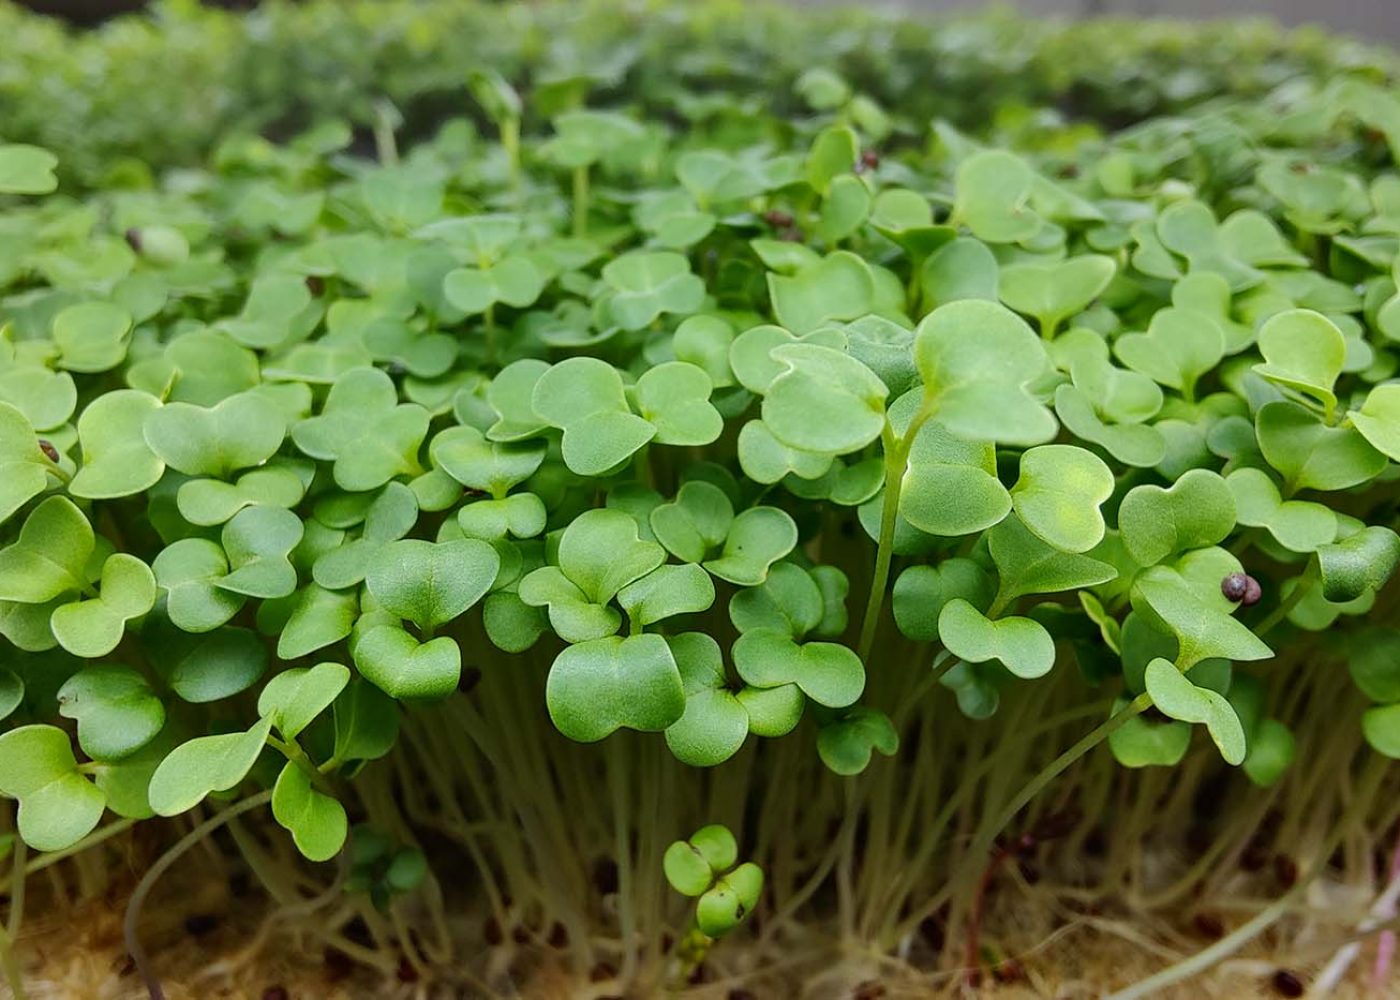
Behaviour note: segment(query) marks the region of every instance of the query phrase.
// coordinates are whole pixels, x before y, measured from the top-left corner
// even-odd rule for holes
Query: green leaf
[[[1293,552],[1308,553],[1335,540],[1338,529],[1338,519],[1331,509],[1321,504],[1295,500],[1283,501],[1276,485],[1262,469],[1242,468],[1231,473],[1226,481],[1234,497],[1239,524],[1265,528],[1282,545]]]
[[[892,608],[895,620],[901,632],[910,639],[927,642],[937,640],[940,615],[945,606],[954,599],[963,599],[979,611],[986,611],[995,595],[995,585],[981,565],[968,558],[955,557],[944,560],[937,565],[915,565],[904,569],[896,580],[892,593]]]
[[[11,517],[27,502],[44,491],[49,482],[50,465],[40,446],[34,430],[22,412],[8,403],[0,402],[0,524]]]
[[[1015,264],[1001,269],[998,279],[998,293],[1002,302],[1013,310],[1036,319],[1043,337],[1053,337],[1062,322],[1087,308],[1107,287],[1117,271],[1116,262],[1110,257],[1090,254],[1046,264],[1033,263]]]
[[[67,734],[58,728],[45,725],[27,725],[0,734],[0,756],[7,764],[0,772],[0,795],[19,800],[17,824],[19,834],[30,847],[40,851],[62,850],[78,842],[95,828],[105,809],[105,794],[79,771]]]
[[[1190,723],[1204,723],[1226,762],[1235,765],[1242,764],[1246,755],[1245,734],[1233,707],[1223,696],[1212,690],[1196,686],[1174,666],[1164,659],[1155,659],[1147,665],[1145,677],[1148,692],[1157,708],[1168,717]]]
[[[413,539],[391,542],[381,550],[366,576],[366,585],[380,605],[400,618],[412,621],[421,629],[431,630],[455,619],[484,596],[494,580],[500,566],[500,557],[488,543],[473,539],[435,543]]]
[[[749,714],[745,707],[728,687],[721,650],[716,641],[704,633],[693,632],[667,638],[667,642],[679,670],[685,695],[685,708],[681,716],[664,730],[667,745],[678,760],[692,767],[712,767],[732,757],[742,746],[749,732]],[[802,702],[798,696],[798,715]]]
[[[1264,404],[1256,413],[1256,432],[1260,449],[1268,463],[1284,477],[1286,495],[1304,488],[1328,491],[1347,489],[1370,480],[1379,474],[1387,464],[1386,456],[1374,448],[1355,427],[1329,426],[1320,415],[1290,401],[1272,401]]]
[[[768,386],[761,412],[766,426],[784,444],[803,451],[840,454],[857,450],[878,438],[885,423],[884,402],[888,392],[884,383],[862,363],[842,351],[812,344],[796,343],[773,347],[769,356],[785,368]]]
[[[178,746],[162,761],[152,777],[148,793],[151,806],[158,815],[173,816],[186,811],[196,805],[211,793],[231,790],[242,782],[252,768],[264,746],[272,725],[271,718],[263,718],[248,731],[197,737]]]
[[[1166,308],[1153,314],[1146,332],[1123,334],[1114,343],[1114,352],[1127,367],[1151,378],[1160,384],[1178,390],[1191,399],[1198,379],[1217,365],[1225,353],[1224,335],[1219,325],[1207,314],[1184,308]]]
[[[953,209],[953,218],[965,224],[978,238],[991,243],[1019,242],[1031,238],[1041,229],[1043,222],[1029,204],[1034,178],[1033,171],[1018,157],[1006,151],[992,150],[974,153],[959,164],[955,178],[956,197]]]
[[[313,784],[310,774],[297,761],[289,761],[282,770],[274,786],[271,804],[273,814],[278,823],[292,833],[295,844],[303,856],[314,862],[327,861],[334,857],[345,843],[348,831],[348,821],[344,807],[335,799],[317,789]]]
[[[258,701],[258,715],[270,718],[284,740],[292,741],[326,708],[330,706],[349,682],[350,676],[348,669],[339,664],[327,662],[308,668],[292,668],[285,670],[271,678],[261,692]]]
[[[997,301],[999,296],[999,267],[996,257],[984,243],[972,237],[958,237],[945,244],[925,260],[920,273],[920,286],[925,306],[937,307],[947,303],[967,299]]]
[[[734,644],[732,652],[736,669],[745,682],[759,688],[771,688],[794,683],[807,697],[827,707],[840,708],[851,705],[860,697],[865,685],[864,665],[854,651],[844,645],[828,642],[797,643],[787,632],[771,628],[757,628],[743,633]]]
[[[110,499],[144,492],[156,484],[164,473],[165,463],[147,443],[143,429],[147,421],[161,406],[160,401],[148,394],[137,390],[124,389],[111,391],[98,397],[83,410],[76,425],[84,459],[68,488],[73,495],[91,499]]]
[[[91,526],[80,510],[68,498],[55,496],[44,500],[28,515],[15,541],[0,551],[0,599],[31,604],[43,604],[67,593],[84,590],[87,586],[87,565],[95,547],[95,538]]]
[[[978,300],[961,300],[938,307],[917,326],[914,359],[924,382],[925,406],[932,406],[935,419],[956,436],[1016,445],[1037,445],[1054,436],[1057,424],[1046,408],[1029,394],[1026,387],[1046,370],[1048,362],[1042,342],[1020,318],[999,304]]]
[[[663,869],[668,881],[676,891],[688,896],[698,896],[712,885],[716,876],[734,866],[738,857],[738,845],[732,833],[722,824],[710,824],[699,829],[686,841],[674,841],[663,855]]]
[[[173,624],[186,632],[199,633],[212,631],[230,620],[244,605],[246,596],[225,590],[220,585],[229,572],[229,562],[219,545],[205,539],[187,538],[178,541],[163,550],[155,559],[152,567],[158,586],[167,593],[166,610]]]
[[[1114,493],[1115,483],[1113,473],[1103,461],[1088,451],[1069,445],[1046,445],[1030,449],[1021,456],[1019,478],[1010,493],[1017,514],[1029,529],[1051,545],[1068,552],[1088,552],[1102,540],[1106,528],[1099,507]]]
[[[305,527],[294,513],[280,508],[256,506],[243,509],[224,525],[221,535],[222,547],[228,558],[229,573],[212,582],[222,590],[250,597],[277,598],[289,596],[296,590],[297,573],[288,557],[302,539]]]
[[[1400,383],[1387,383],[1372,388],[1359,410],[1350,413],[1349,418],[1352,424],[1371,446],[1394,461],[1400,462]]]
[[[46,194],[56,190],[58,184],[54,171],[59,159],[47,150],[33,145],[8,143],[0,145],[0,194],[16,194],[35,195]]]
[[[1167,567],[1157,566],[1140,573],[1133,584],[1132,599],[1134,609],[1145,615],[1160,628],[1175,635],[1180,645],[1176,664],[1185,671],[1204,659],[1255,660],[1268,659],[1274,652],[1246,627],[1220,608],[1219,575],[1214,573],[1214,592],[1208,600],[1177,571]]]
[[[1400,703],[1400,630],[1385,626],[1373,626],[1356,633],[1347,647],[1349,672],[1356,686],[1372,701],[1384,704]]]
[[[1113,566],[1081,554],[1063,552],[1050,546],[1036,536],[1014,515],[998,523],[988,534],[989,550],[1001,578],[996,602],[1003,605],[1017,597],[1037,593],[1054,593],[1098,585],[1115,579],[1117,571]]]
[[[704,568],[716,577],[741,586],[754,586],[764,581],[770,566],[793,550],[798,540],[797,525],[787,513],[775,507],[759,506],[743,511],[732,522],[719,555],[702,563]]]
[[[818,734],[817,746],[822,762],[837,775],[850,776],[862,773],[868,766],[874,750],[885,756],[893,756],[898,752],[900,740],[893,724],[885,713],[866,708],[856,708],[838,719],[823,725]]]
[[[678,720],[685,711],[686,697],[679,669],[665,640],[660,635],[648,634],[626,637],[610,636],[571,645],[556,656],[546,685],[546,702],[551,717],[561,734],[580,742],[595,742],[624,727],[647,732],[663,731]]]
[[[1136,768],[1152,766],[1174,767],[1183,759],[1190,745],[1191,733],[1190,724],[1173,719],[1154,719],[1139,715],[1130,718],[1109,736],[1109,746],[1116,760],[1125,767]],[[1113,709],[1115,715],[1126,707],[1127,701],[1120,699]]]
[[[468,488],[487,492],[498,499],[535,473],[543,462],[546,449],[542,442],[490,442],[478,429],[468,426],[455,426],[442,431],[433,438],[429,451],[433,463]]]
[[[1278,313],[1265,322],[1257,333],[1258,347],[1266,362],[1255,366],[1254,370],[1275,384],[1295,390],[1322,403],[1330,412],[1337,402],[1332,388],[1343,369],[1346,353],[1345,339],[1337,326],[1320,313],[1306,309],[1292,309]]]
[[[99,373],[117,367],[126,357],[133,319],[128,309],[114,303],[93,301],[67,307],[54,316],[52,337],[59,350],[58,367],[80,373]]]
[[[334,462],[333,473],[337,485],[350,492],[376,489],[398,476],[419,474],[418,451],[428,431],[430,416],[427,410],[416,404],[397,402],[397,392],[390,376],[374,368],[359,368],[342,375],[333,385],[320,415],[300,421],[291,427],[291,436],[299,449],[312,458]]]
[[[671,554],[684,561],[695,563],[701,562],[724,542],[734,521],[733,504],[723,490],[709,482],[693,479],[681,485],[674,501],[656,506],[649,515],[649,524],[657,539]]]
[[[624,330],[640,330],[664,314],[688,314],[697,311],[703,302],[705,291],[703,280],[691,273],[688,259],[681,254],[667,251],[637,251],[621,254],[602,269],[602,280],[613,292],[607,303],[608,313],[613,321]]]
[[[279,449],[286,435],[285,419],[277,407],[263,395],[248,392],[232,396],[209,408],[176,402],[151,410],[145,419],[144,434],[151,451],[168,465],[187,475],[227,478],[235,471],[262,464]]]
[[[975,663],[997,660],[1015,675],[1028,680],[1047,674],[1055,663],[1054,640],[1040,623],[1028,618],[1014,617],[990,620],[965,599],[955,598],[945,603],[938,620],[938,634],[945,648],[964,661]]]
[[[229,627],[217,629],[202,636],[176,661],[167,678],[171,687],[180,698],[191,703],[208,703],[232,696],[250,688],[262,675],[266,668],[268,657],[266,646],[256,634],[248,629]]]
[[[1373,524],[1333,544],[1323,545],[1317,551],[1323,595],[1329,602],[1342,603],[1355,600],[1369,593],[1379,592],[1400,564],[1400,537],[1390,528]]]
[[[1379,753],[1388,758],[1400,759],[1400,703],[1383,706],[1373,707],[1363,714],[1361,724],[1363,734],[1368,744]]]
[[[333,703],[334,729],[334,758],[342,762],[379,759],[387,755],[396,744],[399,728],[399,713],[396,704],[377,687],[365,680],[357,678],[351,681]]]
[[[532,409],[541,419],[563,431],[563,458],[570,470],[580,475],[599,475],[624,462],[656,436],[657,428],[647,420],[634,414],[629,407],[621,375],[610,364],[594,358],[575,357],[553,366],[537,378],[532,395]]]
[[[709,377],[699,367],[683,362],[667,362],[651,368],[641,376],[634,389],[637,410],[643,418],[655,427],[654,443],[681,446],[699,446],[716,441],[723,429],[723,419],[709,400],[712,386]]]
[[[700,931],[710,937],[720,937],[734,930],[755,908],[763,886],[763,871],[753,862],[747,862],[728,874],[716,880],[715,884],[701,896],[697,905],[696,922]]]
[[[157,584],[151,569],[138,559],[124,553],[115,553],[102,564],[99,597],[59,605],[53,612],[50,623],[54,635],[62,647],[75,655],[90,659],[107,655],[117,647],[130,620],[145,615],[153,608],[157,595]]]
[[[699,566],[691,564],[661,566],[618,591],[617,600],[637,630],[674,615],[703,612],[713,604],[715,597],[714,585],[709,574]]]
[[[869,266],[861,257],[846,251],[837,251],[791,275],[768,273],[767,282],[774,315],[781,326],[798,334],[806,334],[831,321],[855,319],[872,311],[876,292],[875,279]]]
[[[103,762],[115,761],[130,756],[154,739],[165,723],[166,712],[160,699],[138,671],[122,666],[103,665],[87,667],[72,676],[59,690],[57,697],[60,715],[77,721],[79,745],[89,757]]]
[[[457,643],[451,637],[443,636],[422,643],[398,625],[382,624],[370,627],[352,645],[355,665],[361,675],[391,697],[406,700],[434,700],[443,698],[455,691],[461,674],[461,654]]]
[[[1151,566],[1180,551],[1213,545],[1225,539],[1236,526],[1236,499],[1226,481],[1217,474],[1205,469],[1192,469],[1167,488],[1146,484],[1135,487],[1125,495],[1119,509],[1119,528],[1123,542],[1134,559],[1143,566]]]

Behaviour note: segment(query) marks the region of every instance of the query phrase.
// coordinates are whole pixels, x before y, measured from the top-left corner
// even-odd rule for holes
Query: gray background
[[[1111,13],[1196,19],[1214,17],[1267,15],[1289,25],[1316,24],[1377,42],[1400,43],[1400,0],[1010,0],[999,5],[1034,14],[1070,15],[1088,13]],[[867,0],[867,5],[931,11],[974,10],[987,6],[980,0]],[[806,0],[825,5],[837,5],[842,0]]]

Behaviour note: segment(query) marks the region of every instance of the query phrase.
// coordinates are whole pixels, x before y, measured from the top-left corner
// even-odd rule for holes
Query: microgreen
[[[620,951],[617,990],[658,996],[759,907],[765,876],[720,824],[662,848],[711,813],[734,825],[774,877],[772,920],[754,935],[767,948],[806,900],[838,899],[843,942],[905,952],[925,922],[982,908],[939,891],[1011,855],[993,840],[1052,779],[1085,844],[1100,815],[1152,843],[1190,825],[1254,824],[1207,857],[1239,855],[1267,806],[1298,810],[1290,794],[1367,808],[1347,761],[1400,757],[1400,693],[1395,616],[1400,327],[1400,101],[1374,82],[1396,74],[1351,50],[1332,61],[1305,40],[1259,44],[1257,61],[1125,30],[1133,88],[1098,28],[998,27],[905,44],[864,14],[829,17],[703,5],[652,19],[606,1],[584,13],[546,2],[511,14],[433,2],[391,5],[399,20],[273,5],[266,30],[217,32],[235,55],[214,58],[203,39],[227,15],[166,10],[234,91],[160,94],[163,123],[146,122],[151,86],[34,71],[22,44],[0,155],[0,795],[16,801],[18,837],[37,850],[68,850],[111,813],[131,819],[258,808],[272,820],[229,837],[261,878],[292,863],[262,835],[283,836],[310,862],[342,858],[343,883],[372,902],[344,909],[415,962],[445,951],[405,922],[443,917],[436,844],[457,842],[481,868],[481,897],[524,943],[557,915],[574,952]],[[655,867],[695,904],[694,926],[673,952],[663,946]],[[281,144],[246,134],[197,137],[211,106],[220,124],[334,120]],[[167,39],[166,23],[72,39],[80,53]],[[604,849],[620,882],[584,906],[578,865]],[[1245,777],[1219,780],[1210,819],[1170,816],[1225,764]],[[1108,866],[1140,903],[1157,889],[1116,852]],[[1293,816],[1278,837],[1313,848],[1322,821]],[[30,76],[82,90],[85,110],[66,109]]]

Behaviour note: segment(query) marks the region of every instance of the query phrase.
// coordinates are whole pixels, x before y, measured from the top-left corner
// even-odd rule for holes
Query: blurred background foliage
[[[573,105],[624,106],[681,130],[706,112],[702,103],[679,99],[679,91],[723,90],[754,95],[778,115],[801,113],[791,84],[813,65],[833,69],[921,134],[935,116],[977,134],[1006,126],[1009,115],[1032,125],[1036,114],[1109,128],[1228,96],[1263,95],[1289,79],[1351,75],[1386,84],[1398,75],[1394,52],[1305,28],[1286,31],[1267,21],[1159,22],[1032,20],[1005,12],[915,20],[886,10],[815,8],[798,21],[783,6],[723,0],[678,4],[647,0],[582,0],[524,5],[454,0],[318,0],[264,3],[245,13],[183,0],[161,0],[141,16],[117,16],[88,31],[0,2],[0,137],[62,151],[63,180],[69,186],[142,185],[163,168],[201,162],[228,134],[253,132],[278,141],[328,118],[348,121],[366,136],[388,100],[409,140],[473,108],[465,83],[472,68],[490,65],[533,96],[528,106],[543,115]]]

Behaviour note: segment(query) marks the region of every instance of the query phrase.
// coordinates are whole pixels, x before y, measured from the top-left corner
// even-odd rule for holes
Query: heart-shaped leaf
[[[1303,488],[1328,491],[1347,489],[1372,479],[1385,468],[1387,460],[1355,427],[1328,425],[1322,416],[1290,401],[1275,401],[1264,404],[1256,413],[1256,432],[1260,450],[1270,466],[1283,475],[1287,496]]]
[[[398,625],[382,624],[367,629],[352,645],[354,661],[360,674],[388,695],[403,700],[436,700],[455,692],[461,674],[461,652],[455,641],[445,635],[422,643]]]
[[[1123,542],[1134,559],[1143,566],[1153,565],[1180,551],[1214,545],[1227,537],[1236,524],[1236,507],[1234,495],[1225,481],[1219,475],[1204,469],[1192,469],[1168,489],[1147,484],[1135,487],[1125,495],[1119,509],[1119,528]]]
[[[52,337],[60,352],[58,367],[81,373],[97,373],[107,371],[119,365],[126,357],[133,321],[131,313],[124,307],[115,303],[94,301],[69,306],[54,316]]]
[[[1015,597],[1039,593],[1053,593],[1094,586],[1113,580],[1119,574],[1112,565],[1081,554],[1064,552],[1049,545],[1036,536],[1015,516],[1010,516],[995,526],[988,535],[989,550],[1001,579],[996,601],[1003,606]]]
[[[309,772],[297,761],[289,761],[282,770],[274,786],[271,804],[273,815],[277,822],[292,833],[295,844],[304,857],[313,862],[327,861],[334,857],[345,843],[348,832],[348,821],[344,807],[335,799],[316,788]]]
[[[733,646],[733,658],[736,669],[745,682],[759,688],[771,688],[793,683],[814,702],[833,708],[850,706],[860,697],[865,685],[865,669],[856,653],[844,645],[828,642],[797,643],[787,632],[770,628],[758,628],[743,633]]]
[[[1021,456],[1019,478],[1010,493],[1017,514],[1029,529],[1054,547],[1070,552],[1087,552],[1103,539],[1105,527],[1099,508],[1114,492],[1115,482],[1112,472],[1104,462],[1084,449],[1066,445],[1046,445],[1030,449]]]
[[[1238,522],[1244,525],[1266,528],[1279,543],[1289,550],[1303,553],[1312,552],[1335,539],[1338,528],[1337,517],[1331,509],[1321,504],[1295,500],[1283,501],[1276,485],[1262,469],[1242,468],[1231,473],[1225,480],[1235,498]]]
[[[209,632],[230,620],[242,607],[246,600],[245,595],[223,589],[220,585],[229,572],[229,564],[223,549],[215,543],[200,538],[187,538],[176,542],[162,551],[155,559],[152,568],[158,585],[167,595],[166,611],[172,622],[184,631],[195,633]]]
[[[323,710],[331,705],[350,680],[350,673],[343,665],[326,662],[307,668],[293,668],[283,671],[270,679],[259,695],[258,714],[272,719],[273,725],[286,741],[294,740]]]
[[[700,931],[710,937],[719,937],[731,932],[753,911],[761,894],[764,880],[762,870],[753,862],[747,862],[717,880],[714,885],[701,896],[697,904],[696,923]]]
[[[798,334],[805,334],[831,321],[855,319],[872,311],[875,295],[875,281],[869,266],[861,257],[846,251],[838,251],[803,268],[793,275],[768,274],[767,281],[774,314],[781,326]]]
[[[68,488],[76,496],[94,499],[109,499],[143,492],[159,481],[165,469],[165,463],[147,443],[144,432],[145,423],[161,406],[160,401],[148,394],[137,390],[115,390],[97,398],[83,410],[76,427],[82,447],[83,462]]]
[[[101,571],[99,597],[59,605],[49,621],[55,637],[62,647],[75,655],[90,659],[105,656],[117,647],[125,631],[127,622],[148,613],[154,605],[157,595],[157,584],[151,569],[138,559],[124,553],[115,553],[104,562]]]
[[[618,591],[617,600],[636,630],[674,615],[703,612],[713,604],[715,596],[714,585],[709,574],[699,566],[693,564],[663,565]]]
[[[1386,383],[1373,388],[1359,409],[1350,413],[1349,417],[1353,425],[1371,446],[1394,461],[1400,462],[1400,383]]]
[[[1176,667],[1164,659],[1155,659],[1147,665],[1145,677],[1148,692],[1157,708],[1168,717],[1190,723],[1204,723],[1226,762],[1235,765],[1242,764],[1246,754],[1246,738],[1239,719],[1230,703],[1217,692],[1195,685]]]
[[[878,751],[885,756],[894,756],[899,750],[899,737],[889,717],[882,712],[866,708],[856,708],[839,718],[823,725],[818,733],[817,747],[823,763],[836,774],[847,776],[862,773],[868,766],[874,751]]]
[[[53,170],[59,162],[57,157],[44,148],[27,144],[7,143],[0,145],[0,193],[33,195],[46,194],[56,190],[58,182]]]
[[[375,368],[359,368],[342,375],[333,385],[320,415],[296,423],[290,430],[297,447],[313,458],[334,462],[334,480],[343,490],[360,491],[375,489],[400,475],[415,475],[421,472],[417,454],[429,428],[430,414],[418,404],[398,403],[397,391],[389,375]]]
[[[178,401],[152,410],[145,419],[144,434],[150,449],[166,464],[188,475],[227,478],[235,471],[261,464],[277,451],[286,436],[286,424],[282,412],[264,396],[248,392],[232,396],[207,409]]]
[[[1027,679],[1043,676],[1054,666],[1055,653],[1053,638],[1040,623],[1028,618],[1014,617],[990,620],[963,598],[954,598],[945,604],[938,618],[939,639],[949,651],[967,662],[980,663],[995,659],[1017,676]]]
[[[729,688],[719,645],[710,637],[701,633],[686,633],[666,639],[681,675],[685,696],[685,709],[681,716],[665,730],[666,742],[671,751],[682,763],[698,767],[714,766],[732,757],[741,747],[749,732],[749,715],[744,705]],[[798,715],[801,710],[801,698],[798,694]]]
[[[678,720],[685,711],[686,695],[679,669],[665,640],[660,635],[646,634],[627,637],[609,636],[569,646],[554,659],[546,687],[546,701],[551,718],[562,734],[579,742],[596,742],[622,727],[648,732],[663,731]]]
[[[53,726],[27,725],[0,734],[0,756],[7,764],[0,772],[0,795],[19,800],[17,824],[19,834],[28,845],[39,851],[58,851],[72,846],[93,830],[102,817],[106,796],[78,770],[67,733]]]
[[[1027,392],[1027,385],[1043,373],[1048,362],[1041,340],[1018,316],[997,303],[968,299],[939,306],[918,325],[915,343],[915,361],[924,382],[924,395],[937,420],[956,436],[1016,445],[1040,444],[1053,436],[1057,425],[1048,411]]]
[[[1176,666],[1185,671],[1204,659],[1253,660],[1268,659],[1274,652],[1249,629],[1220,608],[1217,602],[1220,598],[1218,581],[1211,601],[1207,601],[1181,574],[1171,568],[1160,566],[1143,571],[1134,581],[1132,596],[1134,610],[1145,615],[1164,631],[1174,634],[1179,644]],[[1213,577],[1217,581],[1222,577],[1217,574]]]
[[[1276,384],[1292,389],[1320,402],[1330,412],[1337,402],[1332,388],[1344,367],[1346,351],[1345,339],[1338,327],[1320,313],[1306,309],[1293,309],[1278,313],[1265,322],[1257,334],[1258,347],[1266,362],[1255,366],[1254,370]]]
[[[667,313],[689,314],[699,309],[704,299],[704,283],[690,271],[689,261],[682,254],[665,251],[632,251],[615,258],[602,269],[602,279],[613,292],[606,304],[611,320],[625,330],[637,330],[647,326],[660,316]]]
[[[59,713],[65,717],[77,720],[79,745],[90,758],[106,762],[128,757],[153,740],[165,724],[166,712],[161,700],[138,671],[123,666],[101,665],[86,667],[67,680],[58,692]]]
[[[15,541],[0,551],[0,600],[42,605],[66,593],[87,589],[87,565],[95,547],[95,538],[91,526],[80,510],[66,497],[52,496],[40,503],[26,518]]]
[[[31,499],[44,491],[48,484],[51,466],[40,446],[37,436],[24,414],[8,403],[0,402],[0,524],[7,520]]]
[[[661,364],[651,368],[641,376],[633,390],[638,413],[655,428],[654,442],[658,444],[682,446],[698,446],[711,443],[718,438],[723,429],[723,418],[710,402],[711,382],[703,370],[693,365],[681,361]]]
[[[1116,273],[1116,263],[1111,257],[1089,254],[1047,264],[1031,263],[1011,265],[1000,270],[998,281],[998,292],[1002,302],[1013,310],[1036,319],[1042,336],[1048,339],[1054,337],[1063,321],[1087,308],[1105,289]]]
[[[495,549],[485,542],[474,539],[436,543],[413,539],[391,542],[381,550],[365,578],[366,585],[380,605],[401,618],[412,621],[421,629],[430,631],[458,617],[481,598],[491,586],[500,567],[500,558]]]
[[[1378,592],[1400,565],[1400,538],[1393,529],[1373,524],[1335,543],[1319,547],[1317,551],[1323,594],[1328,601],[1339,603],[1355,600],[1370,592]]]
[[[862,448],[878,437],[885,423],[884,404],[888,391],[884,383],[862,363],[842,351],[807,343],[779,345],[770,351],[770,357],[785,369],[768,386],[762,406],[763,421],[777,438],[786,445],[803,451],[842,454]]]
[[[563,458],[569,469],[580,475],[598,475],[624,462],[656,435],[656,427],[630,410],[621,376],[610,364],[594,358],[576,357],[552,366],[535,381],[532,396],[532,411],[549,424],[563,430]]]
[[[716,577],[741,586],[753,586],[763,582],[771,565],[792,551],[798,540],[797,526],[788,513],[773,507],[761,506],[742,511],[732,522],[719,555],[702,563],[704,568]]]
[[[290,511],[274,507],[254,506],[240,511],[224,527],[221,533],[221,544],[228,558],[229,573],[213,582],[222,590],[250,597],[267,598],[285,597],[295,592],[298,574],[289,559],[290,554],[302,540],[304,529],[301,520]]]
[[[1033,172],[1020,158],[1009,152],[990,150],[969,155],[958,167],[955,179],[956,198],[952,218],[966,225],[979,239],[992,243],[1019,242],[1031,238],[1041,229],[1043,222],[1029,204],[1034,178]]]

